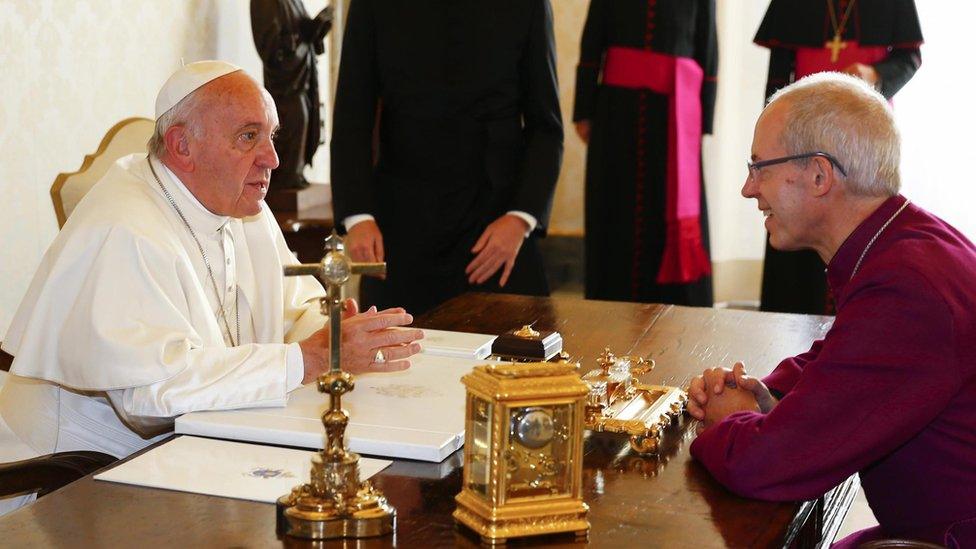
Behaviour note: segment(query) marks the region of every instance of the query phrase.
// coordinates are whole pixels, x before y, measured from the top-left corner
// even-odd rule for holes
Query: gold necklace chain
[[[236,342],[231,331],[227,317],[225,301],[221,299],[221,295],[214,274],[207,256],[200,241],[188,221],[170,193],[156,173],[152,163],[151,157],[147,156],[147,161],[152,174],[163,193],[182,221],[196,244],[205,264],[220,310],[220,317],[223,321],[229,339],[232,347],[236,347],[241,340],[240,333],[239,306],[239,288],[235,286],[235,308]]]
[[[836,13],[833,4],[835,0],[826,0],[827,6],[834,32],[834,37],[840,37],[842,36],[847,24],[856,0],[851,0],[839,24],[838,23]]]

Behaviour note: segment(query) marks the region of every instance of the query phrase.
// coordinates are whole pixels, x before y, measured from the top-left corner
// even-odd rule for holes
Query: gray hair
[[[900,190],[900,136],[895,124],[892,109],[882,95],[861,79],[836,72],[827,72],[808,76],[778,91],[770,97],[769,106],[782,99],[787,110],[785,127],[780,138],[788,154],[802,154],[815,151],[826,152],[836,157],[846,172],[846,177],[837,172],[852,194],[863,196],[894,196]]]
[[[196,119],[195,112],[204,94],[200,93],[202,88],[198,88],[181,100],[169,110],[164,113],[156,120],[154,132],[147,144],[148,151],[157,158],[162,158],[166,151],[165,134],[171,127],[179,125],[185,126],[194,137],[200,137],[202,133],[202,128]]]

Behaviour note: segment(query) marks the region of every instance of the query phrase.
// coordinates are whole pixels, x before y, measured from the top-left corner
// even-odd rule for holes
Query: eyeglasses
[[[769,166],[807,158],[818,157],[822,157],[828,160],[832,164],[846,177],[846,171],[837,159],[828,153],[820,151],[805,153],[755,162],[748,162],[747,166],[750,178],[754,181],[757,180],[759,170]]]

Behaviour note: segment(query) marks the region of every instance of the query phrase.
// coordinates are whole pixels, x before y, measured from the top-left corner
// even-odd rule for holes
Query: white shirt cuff
[[[286,392],[290,392],[297,388],[301,385],[304,378],[304,360],[300,345],[297,342],[288,344],[286,358]]]
[[[370,214],[357,214],[346,217],[343,221],[343,224],[347,232],[355,225],[361,222],[371,220],[375,220],[374,216]]]
[[[505,213],[516,216],[525,221],[529,225],[528,230],[525,234],[526,238],[535,229],[538,224],[537,219],[533,216],[525,212],[516,210],[512,210]],[[348,231],[348,225],[347,228]]]

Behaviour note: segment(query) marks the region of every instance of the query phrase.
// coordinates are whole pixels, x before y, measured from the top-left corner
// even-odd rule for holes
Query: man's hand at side
[[[490,224],[484,231],[471,251],[475,254],[475,258],[469,263],[465,270],[470,284],[482,284],[494,275],[500,268],[504,267],[498,286],[504,287],[507,282],[515,263],[516,258],[529,227],[525,221],[516,215],[505,214]]]
[[[384,262],[384,251],[382,234],[375,220],[368,219],[357,223],[347,230],[347,235],[344,240],[345,250],[355,262]]]
[[[879,75],[873,66],[861,63],[854,63],[844,68],[842,72],[859,78],[873,86],[877,86],[880,79]]]
[[[372,308],[360,314],[355,300],[347,299],[345,303],[341,328],[342,338],[342,370],[352,373],[400,371],[410,367],[409,357],[422,351],[418,341],[424,337],[420,329],[398,329],[413,322],[413,317],[400,307],[381,311]],[[329,369],[330,349],[329,324],[300,343],[305,367],[304,383],[310,382]],[[374,362],[377,350],[382,351],[385,361],[380,363]]]
[[[588,144],[591,132],[591,124],[590,120],[581,120],[575,123],[575,128],[577,134],[584,144]]]

